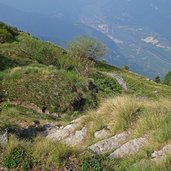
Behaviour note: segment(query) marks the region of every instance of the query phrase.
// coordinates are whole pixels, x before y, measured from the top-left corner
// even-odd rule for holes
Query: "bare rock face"
[[[128,88],[126,83],[122,77],[117,75],[114,73],[106,73],[107,75],[112,77],[117,80],[117,81],[125,91],[128,91]]]
[[[94,137],[98,139],[103,139],[108,137],[110,133],[109,130],[103,129],[102,130],[95,132]]]
[[[118,134],[110,138],[106,139],[103,140],[98,142],[95,144],[94,144],[89,147],[88,148],[94,152],[98,154],[103,154],[107,152],[108,151],[115,149],[119,147],[123,144],[128,140],[129,134],[128,132],[124,132],[120,134]]]
[[[160,150],[158,151],[154,151],[151,156],[153,161],[159,162],[163,160],[163,158],[164,160],[167,154],[171,154],[171,144],[169,144],[165,146]]]
[[[82,143],[85,138],[87,134],[88,129],[85,127],[80,130],[75,132],[75,134],[70,134],[70,136],[68,138],[64,139],[64,143],[65,142],[70,145],[73,145],[74,146],[79,144]]]
[[[0,144],[7,144],[8,140],[8,133],[6,129],[3,133],[0,133]]]
[[[49,139],[51,139],[59,141],[64,139],[70,136],[70,134],[72,134],[76,129],[79,125],[77,124],[70,124],[64,127],[53,127],[47,131],[46,129],[47,136],[45,136]]]
[[[67,137],[68,137],[70,133],[69,134],[69,130],[60,128],[56,129],[52,134],[47,135],[47,139],[57,140],[58,141],[62,140]]]
[[[87,134],[88,129],[85,127],[84,127],[80,130],[75,130],[77,129],[81,126],[80,125],[77,121],[78,120],[71,122],[72,123],[64,127],[63,126],[61,127],[57,127],[49,125],[48,124],[45,132],[45,134],[47,139],[49,139],[57,141],[62,141],[70,145],[76,145],[81,144],[81,143],[85,138]]]
[[[117,158],[121,158],[129,156],[135,154],[142,148],[147,144],[147,139],[142,137],[135,139],[129,141],[123,145],[108,156],[110,157],[108,158],[112,159]]]

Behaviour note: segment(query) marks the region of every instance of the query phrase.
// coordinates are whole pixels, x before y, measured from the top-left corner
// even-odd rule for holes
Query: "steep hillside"
[[[151,0],[146,2],[142,2],[138,0],[125,0],[121,1],[115,0],[76,0],[73,2],[68,2],[68,0],[59,1],[51,0],[50,3],[45,1],[43,3],[41,0],[25,2],[19,0],[11,2],[10,0],[0,0],[0,19],[7,22],[18,26],[23,29],[27,30],[38,37],[47,40],[52,41],[66,48],[68,41],[72,40],[75,36],[82,34],[96,37],[101,40],[104,41],[110,50],[110,54],[105,58],[108,63],[122,68],[125,64],[129,65],[130,70],[153,79],[158,75],[162,77],[170,70],[171,64],[170,56],[171,52],[171,29],[169,24],[171,21],[170,4],[169,0]],[[7,4],[7,6],[2,4]]]
[[[10,39],[5,39],[0,44],[0,168],[12,170],[39,170],[62,171],[66,170],[83,171],[110,171],[143,170],[147,171],[158,170],[169,170],[171,161],[170,156],[171,152],[170,143],[171,136],[170,132],[171,112],[171,87],[157,83],[144,77],[126,70],[111,66],[103,62],[84,60],[80,58],[75,59],[68,51],[49,42],[44,42],[21,31],[2,23],[0,28],[4,34],[0,34],[0,38],[9,33],[13,35]],[[87,63],[91,64],[86,72]]]

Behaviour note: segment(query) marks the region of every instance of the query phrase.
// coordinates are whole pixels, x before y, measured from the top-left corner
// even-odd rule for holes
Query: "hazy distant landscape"
[[[109,53],[106,57],[106,61],[111,64],[121,67],[127,64],[132,71],[154,78],[157,75],[163,76],[171,67],[171,60],[170,56],[171,52],[171,29],[169,24],[171,21],[171,14],[169,6],[171,6],[171,1],[152,0],[144,2],[135,0],[125,0],[121,1],[115,0],[90,0],[86,1],[82,0],[75,0],[72,2],[64,0],[65,1],[57,1],[53,0],[47,1],[27,1],[15,0],[11,2],[10,0],[0,0],[0,20],[8,22],[10,24],[17,26],[26,31],[30,32],[34,35],[40,37],[41,39],[54,42],[66,48],[68,43],[75,37],[81,35],[86,35],[93,36],[103,41],[110,48]],[[147,43],[142,40],[151,36],[158,40],[157,44]]]

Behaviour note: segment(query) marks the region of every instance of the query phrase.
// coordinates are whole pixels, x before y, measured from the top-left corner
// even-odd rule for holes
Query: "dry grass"
[[[82,119],[82,125],[87,125],[89,132],[87,138],[86,144],[91,144],[95,142],[94,135],[95,132],[104,128],[109,129],[112,135],[125,130],[132,130],[132,138],[142,136],[146,134],[149,134],[153,142],[153,145],[156,144],[155,147],[158,147],[162,143],[170,139],[171,137],[170,131],[171,127],[171,100],[162,98],[158,100],[138,100],[136,97],[124,95],[120,96],[110,99],[108,99],[102,102],[98,110],[89,111]]]
[[[89,129],[89,133],[88,138],[93,138],[94,132],[95,132],[104,128],[110,129],[111,133],[112,134],[113,134],[119,131],[123,131],[129,128],[133,122],[135,122],[142,108],[142,102],[138,101],[137,101],[135,97],[123,95],[124,96],[119,96],[115,98],[108,99],[106,100],[102,103],[97,111],[89,111],[85,117],[83,117],[82,122],[83,125],[88,125]]]

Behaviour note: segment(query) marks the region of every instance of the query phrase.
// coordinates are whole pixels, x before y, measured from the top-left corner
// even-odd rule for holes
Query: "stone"
[[[8,140],[8,131],[6,130],[0,134],[0,144],[7,144]]]
[[[102,130],[95,132],[94,137],[98,139],[102,139],[106,138],[110,135],[110,131],[105,129],[102,129]]]
[[[128,91],[128,87],[126,83],[122,77],[117,75],[114,73],[106,73],[106,75],[107,75],[114,78],[115,80],[116,78],[116,80],[122,88],[126,91]]]
[[[55,130],[54,131],[54,132],[46,136],[47,139],[57,140],[58,141],[62,140],[70,135],[70,134],[69,130],[60,128],[59,128]]]
[[[60,128],[58,127],[57,127],[52,123],[47,124],[43,125],[43,130],[42,135],[46,136],[53,133],[58,129]]]
[[[44,132],[44,133],[48,139],[51,139],[59,141],[64,139],[68,137],[73,134],[76,129],[80,126],[80,125],[76,123],[74,124],[70,124],[64,127],[63,126],[59,127],[56,127],[52,125],[46,125],[45,129],[46,127],[46,130]]]
[[[115,149],[119,147],[123,144],[128,140],[129,134],[128,132],[124,132],[119,134],[118,134],[110,138],[100,141],[95,144],[94,144],[89,147],[88,148],[94,152],[98,154],[103,154],[107,152],[108,151]]]
[[[164,160],[162,159],[166,159],[164,158],[168,155],[166,154],[171,154],[171,144],[169,144],[165,146],[160,150],[158,151],[154,151],[151,156],[153,161],[154,161],[158,162]]]
[[[80,125],[76,123],[74,124],[70,124],[64,127],[63,129],[68,130],[69,130],[70,133],[73,133],[79,126]]]
[[[70,124],[81,123],[83,117],[80,117],[76,119],[70,122],[72,123]]]
[[[73,145],[74,146],[79,144],[82,143],[85,138],[87,134],[88,129],[85,127],[84,127],[80,130],[75,132],[75,134],[70,134],[70,136],[68,138],[64,139],[64,143],[65,142],[70,145]]]
[[[129,156],[135,154],[142,148],[147,144],[147,139],[142,137],[139,138],[131,140],[124,144],[119,148],[114,151],[114,152],[109,155],[109,158],[112,159],[117,158],[121,158]]]

